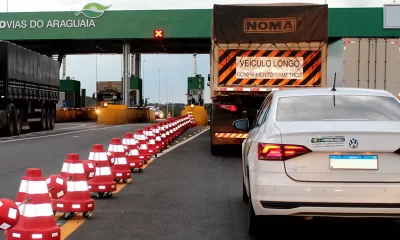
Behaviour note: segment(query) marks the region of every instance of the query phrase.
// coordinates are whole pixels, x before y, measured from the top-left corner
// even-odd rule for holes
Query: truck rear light
[[[228,110],[232,112],[236,112],[237,111],[237,107],[234,105],[230,105],[218,104],[218,108],[219,107],[223,109]]]
[[[258,148],[258,159],[260,160],[273,161],[282,161],[286,160],[306,154],[312,152],[311,150],[304,146],[288,144],[275,144],[263,143],[259,143]]]

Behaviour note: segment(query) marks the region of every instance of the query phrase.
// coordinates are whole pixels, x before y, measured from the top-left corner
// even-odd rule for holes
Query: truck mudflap
[[[211,138],[211,143],[215,145],[239,144],[241,144],[244,139],[247,138],[247,133],[244,133],[238,132],[234,129],[229,126],[211,126],[211,132],[210,130]]]
[[[233,129],[229,126],[211,126],[211,132],[210,130],[211,138],[211,143],[216,145],[235,144],[241,144],[243,140],[247,138],[247,133],[237,132],[237,130]]]

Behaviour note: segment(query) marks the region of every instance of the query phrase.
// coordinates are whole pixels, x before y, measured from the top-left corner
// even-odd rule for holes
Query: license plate
[[[363,170],[377,170],[378,168],[378,156],[376,155],[330,155],[330,168],[333,169],[353,169],[358,170],[356,169]]]

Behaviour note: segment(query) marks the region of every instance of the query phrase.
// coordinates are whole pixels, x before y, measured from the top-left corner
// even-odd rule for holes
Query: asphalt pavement
[[[396,238],[400,229],[398,222],[385,220],[333,220],[286,220],[280,223],[266,225],[260,236],[255,238],[248,237],[247,230],[248,205],[242,201],[242,179],[240,149],[232,149],[228,157],[215,157],[210,154],[209,131],[198,132],[199,128],[188,130],[179,140],[179,143],[167,152],[150,163],[143,173],[135,173],[131,182],[124,187],[110,199],[96,200],[95,211],[87,221],[79,220],[73,224],[63,223],[62,231],[71,231],[67,239],[74,240],[87,240],[110,239],[126,240],[137,239],[165,240],[207,239],[230,240],[265,239],[276,237],[287,239],[301,238],[316,239],[326,238],[345,239],[387,239]],[[64,129],[65,132],[49,134],[45,136],[32,136],[12,142],[0,141],[0,181],[1,197],[15,199],[21,179],[28,167],[42,168],[44,176],[60,172],[63,161],[68,153],[77,153],[86,159],[92,144],[97,143],[107,145],[113,137],[122,137],[125,132],[141,128],[147,124],[133,124],[121,126],[94,126],[81,129]]]
[[[8,138],[0,138],[0,187],[1,197],[15,199],[21,181],[21,177],[24,175],[27,168],[38,168],[42,169],[44,177],[55,173],[59,174],[62,168],[62,164],[68,153],[76,153],[80,154],[82,159],[88,158],[89,152],[93,144],[98,143],[107,146],[113,137],[118,137],[122,138],[125,132],[132,131],[148,125],[147,123],[141,124],[136,124],[112,126],[100,125],[93,123],[70,123],[68,124],[58,124],[54,131],[49,131],[23,134],[19,136]]]
[[[171,240],[201,239],[236,240],[280,238],[287,239],[297,239],[301,238],[314,239],[328,238],[343,239],[389,239],[398,235],[400,228],[398,222],[385,220],[331,219],[304,220],[292,219],[271,225],[265,225],[265,230],[256,238],[249,237],[247,231],[248,205],[242,201],[242,175],[240,153],[237,148],[229,151],[231,156],[225,157],[215,157],[210,154],[209,131],[206,132],[189,142],[158,158],[147,167],[143,173],[135,174],[131,183],[115,195],[113,199],[97,201],[94,215],[77,229],[68,239],[75,240],[115,239],[126,240],[134,239]]]

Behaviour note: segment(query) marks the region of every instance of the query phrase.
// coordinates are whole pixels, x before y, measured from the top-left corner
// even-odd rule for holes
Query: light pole
[[[96,69],[95,67],[96,73],[96,84],[98,80],[98,56],[96,53],[95,58]]]
[[[172,103],[172,116],[170,117],[174,118],[174,97],[173,99],[174,95],[174,85],[172,85],[172,98],[171,96],[172,100],[171,99]]]
[[[161,85],[160,80],[160,68],[159,71],[159,82],[158,97],[158,105],[159,107],[161,102],[160,97],[160,89]]]
[[[166,77],[166,114],[168,115],[169,106],[168,101],[168,77]]]
[[[141,69],[142,71],[141,75],[142,81],[142,95],[143,97],[145,92],[144,91],[145,88],[144,87],[144,80],[145,82],[144,77],[144,68],[145,60],[143,60],[143,65]]]

